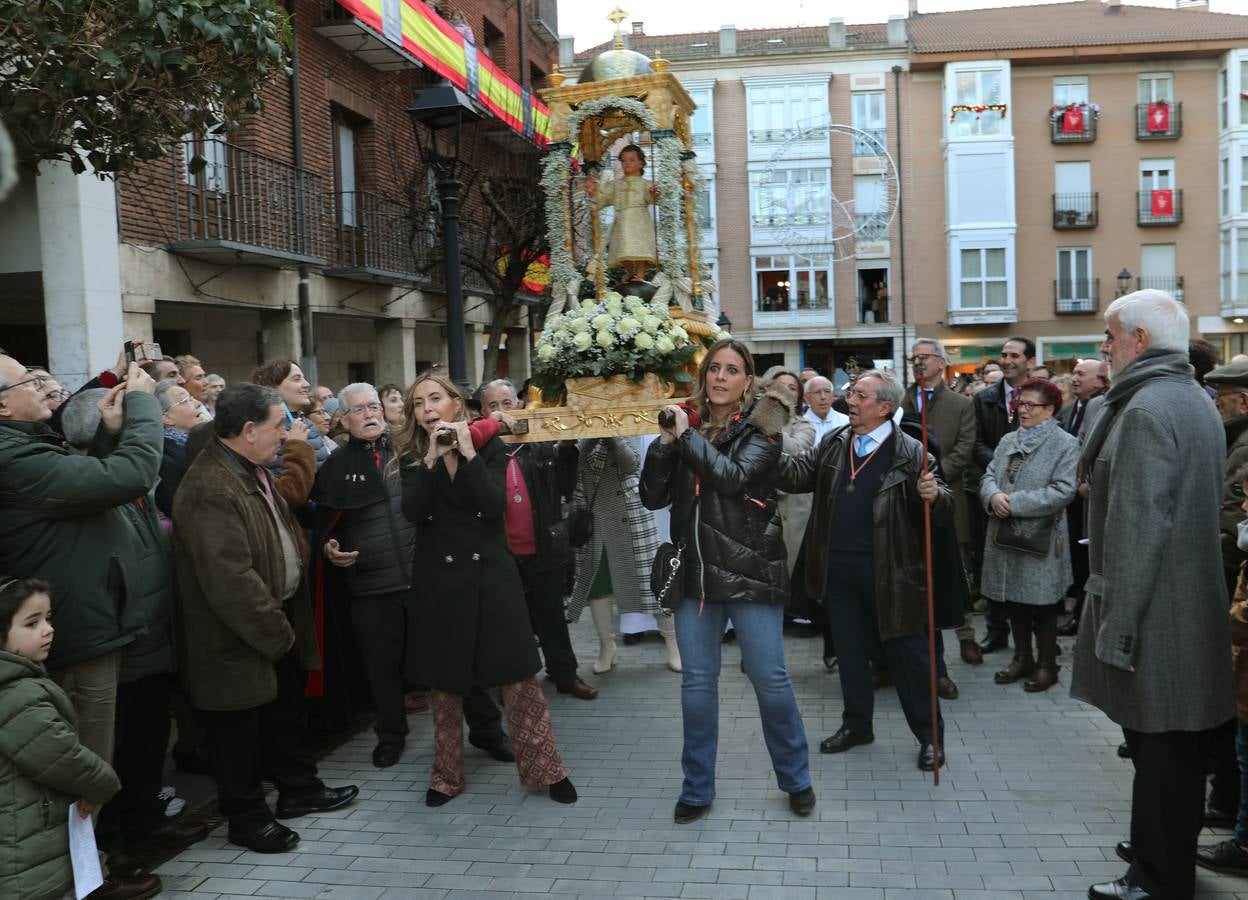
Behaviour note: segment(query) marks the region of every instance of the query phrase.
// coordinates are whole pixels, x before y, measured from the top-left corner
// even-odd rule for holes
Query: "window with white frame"
[[[853,127],[866,133],[880,145],[885,145],[887,141],[886,96],[884,91],[859,91],[851,93],[851,122]],[[855,136],[854,149],[854,156],[875,156],[879,152],[877,146],[870,141]]]
[[[1139,208],[1142,219],[1155,219],[1163,216],[1153,216],[1153,192],[1164,190],[1173,191],[1175,186],[1175,168],[1173,159],[1144,159],[1139,162],[1140,170]],[[1178,200],[1177,196],[1171,199],[1176,208]]]
[[[1220,129],[1224,129],[1228,127],[1228,94],[1229,90],[1228,81],[1228,72],[1225,68],[1219,70],[1218,89],[1219,113],[1219,125]]]
[[[1145,73],[1138,76],[1138,103],[1147,104],[1163,101],[1170,103],[1174,101],[1173,78],[1172,73]]]
[[[1241,155],[1239,161],[1239,207],[1237,211],[1240,214],[1248,214],[1248,155]],[[1229,206],[1225,213],[1230,214]]]
[[[697,181],[694,199],[695,218],[699,228],[703,233],[702,237],[704,241],[708,238],[714,227],[714,207],[712,193],[714,189],[713,180],[706,178],[701,178]]]
[[[229,191],[228,147],[224,130],[224,110],[222,102],[215,97],[208,103],[215,122],[203,132],[187,134],[183,136],[183,171],[187,183],[202,190],[217,193],[225,193]],[[203,160],[202,166],[196,160]]]
[[[1222,303],[1227,304],[1232,301],[1231,286],[1231,268],[1232,264],[1231,253],[1231,229],[1223,229],[1220,236],[1220,293]]]
[[[1248,229],[1236,229],[1237,240],[1236,245],[1236,266],[1235,297],[1238,302],[1248,301]]]
[[[801,132],[812,130],[811,138],[826,132],[826,122],[829,110],[826,82],[788,83],[790,84],[751,85],[748,89],[748,128],[750,140],[755,143],[773,143],[782,142]]]
[[[690,128],[693,146],[695,150],[709,146],[713,143],[712,101],[712,92],[710,88],[689,89],[690,96],[697,106],[690,120]]]
[[[786,312],[796,310],[828,310],[831,304],[831,258],[824,255],[757,255],[753,259],[755,294],[755,309],[760,312]]]
[[[1239,116],[1239,124],[1242,125],[1248,123],[1248,60],[1241,60],[1240,65],[1240,76],[1239,87],[1240,91]]]
[[[1058,248],[1057,255],[1057,281],[1056,290],[1057,312],[1087,311],[1095,308],[1096,300],[1095,284],[1092,275],[1092,250],[1088,247]]]
[[[954,111],[949,135],[956,137],[993,136],[1004,133],[1004,111],[977,107],[998,106],[1004,104],[1003,71],[998,66],[993,68],[960,70],[954,76],[954,105],[961,107],[971,107],[971,109]]]
[[[1006,257],[1006,249],[1002,247],[986,248],[960,249],[960,271],[959,308],[965,310],[1007,308],[1009,303]]]
[[[1076,103],[1087,103],[1089,99],[1089,89],[1087,76],[1058,76],[1053,79],[1053,106],[1066,106]]]
[[[1230,160],[1226,157],[1220,158],[1219,173],[1219,209],[1220,215],[1225,216],[1230,214],[1229,202],[1230,194]]]
[[[831,199],[829,181],[829,170],[825,167],[779,169],[753,173],[751,177],[751,198],[752,220],[756,227],[806,226],[825,225],[830,221]]]

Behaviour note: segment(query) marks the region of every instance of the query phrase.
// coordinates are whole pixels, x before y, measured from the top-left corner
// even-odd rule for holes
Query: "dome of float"
[[[583,84],[653,74],[650,59],[643,54],[629,49],[610,49],[595,57],[585,68],[579,76],[578,83]]]

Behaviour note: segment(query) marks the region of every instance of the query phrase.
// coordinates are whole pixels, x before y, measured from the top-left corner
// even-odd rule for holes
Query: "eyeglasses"
[[[8,385],[0,387],[0,394],[17,387],[27,384],[33,384],[36,390],[41,390],[47,383],[51,379],[47,376],[36,376]]]
[[[187,403],[193,402],[194,398],[188,394],[188,395],[177,401],[171,404],[167,411],[170,411],[180,405]]]
[[[69,391],[64,388],[48,392],[45,396],[47,400],[58,401],[65,401],[71,396]]]
[[[1016,403],[1016,409],[1030,411],[1034,409],[1048,407],[1052,404],[1045,403],[1022,401],[1021,400]]]
[[[925,364],[930,359],[942,359],[944,358],[936,354],[915,354],[908,359],[908,362],[913,365],[916,364]]]
[[[375,413],[381,412],[383,408],[382,404],[378,402],[364,404],[359,404],[349,407],[349,413],[355,415],[359,415],[366,412]]]

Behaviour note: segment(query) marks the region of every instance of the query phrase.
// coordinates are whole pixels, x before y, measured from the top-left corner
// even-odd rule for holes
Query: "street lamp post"
[[[1117,286],[1117,290],[1116,297],[1121,297],[1129,292],[1132,278],[1132,274],[1124,267],[1120,272],[1116,278]]]
[[[463,184],[460,175],[465,164],[461,157],[465,125],[471,126],[482,118],[470,98],[447,81],[419,92],[412,107],[407,110],[412,119],[418,148],[425,165],[434,170],[441,209],[447,305],[447,357],[449,373],[453,382],[466,392],[469,388],[465,344],[465,328],[460,253],[459,202]]]

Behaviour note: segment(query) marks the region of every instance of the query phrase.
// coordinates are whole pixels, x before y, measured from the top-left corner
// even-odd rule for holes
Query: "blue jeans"
[[[692,805],[707,805],[714,800],[718,729],[718,680],[725,623],[732,619],[746,672],[756,692],[765,740],[781,790],[791,794],[810,787],[809,746],[784,657],[783,638],[783,606],[747,602],[705,603],[700,612],[698,600],[685,599],[675,609],[675,630],[683,667],[681,693],[684,743],[682,753],[683,785],[679,801]]]
[[[1242,721],[1238,721],[1236,739],[1236,754],[1241,777],[1240,784],[1240,802],[1234,830],[1235,839],[1243,846],[1248,847],[1248,724]]]

